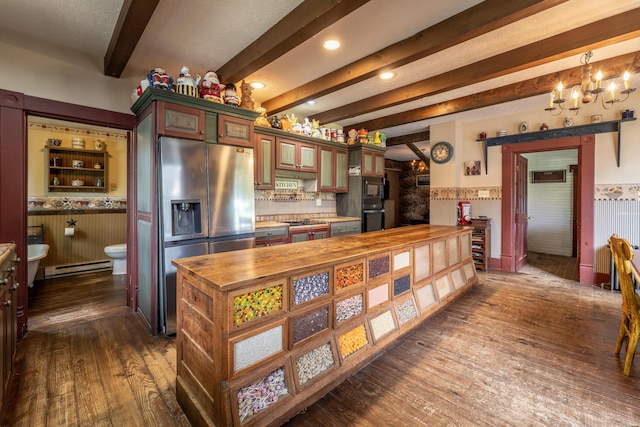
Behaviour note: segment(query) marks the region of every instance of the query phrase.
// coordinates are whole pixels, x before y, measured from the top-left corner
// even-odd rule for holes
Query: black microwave
[[[384,178],[372,177],[363,177],[363,199],[375,199],[384,200],[385,192]]]

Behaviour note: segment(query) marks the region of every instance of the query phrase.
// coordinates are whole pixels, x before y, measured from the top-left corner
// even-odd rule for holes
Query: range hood
[[[276,169],[275,174],[276,178],[290,178],[304,180],[317,180],[317,174],[312,172],[293,171],[291,170]]]

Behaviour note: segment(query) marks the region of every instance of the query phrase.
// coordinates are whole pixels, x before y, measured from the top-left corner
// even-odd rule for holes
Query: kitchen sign
[[[275,183],[275,190],[278,191],[278,190],[283,191],[296,191],[298,188],[298,182],[294,180],[295,181],[281,180],[276,180]]]

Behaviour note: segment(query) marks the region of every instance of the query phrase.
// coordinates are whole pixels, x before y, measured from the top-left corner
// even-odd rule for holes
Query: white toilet
[[[117,244],[108,246],[103,249],[106,255],[113,259],[113,275],[119,275],[126,274],[127,266],[127,262],[126,257],[127,247],[126,242],[122,244]]]

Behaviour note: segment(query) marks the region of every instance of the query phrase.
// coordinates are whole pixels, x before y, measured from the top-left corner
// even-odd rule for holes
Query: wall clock
[[[443,164],[447,162],[452,158],[453,154],[453,149],[452,145],[447,142],[442,141],[434,144],[431,148],[431,159],[435,162],[439,164]]]

